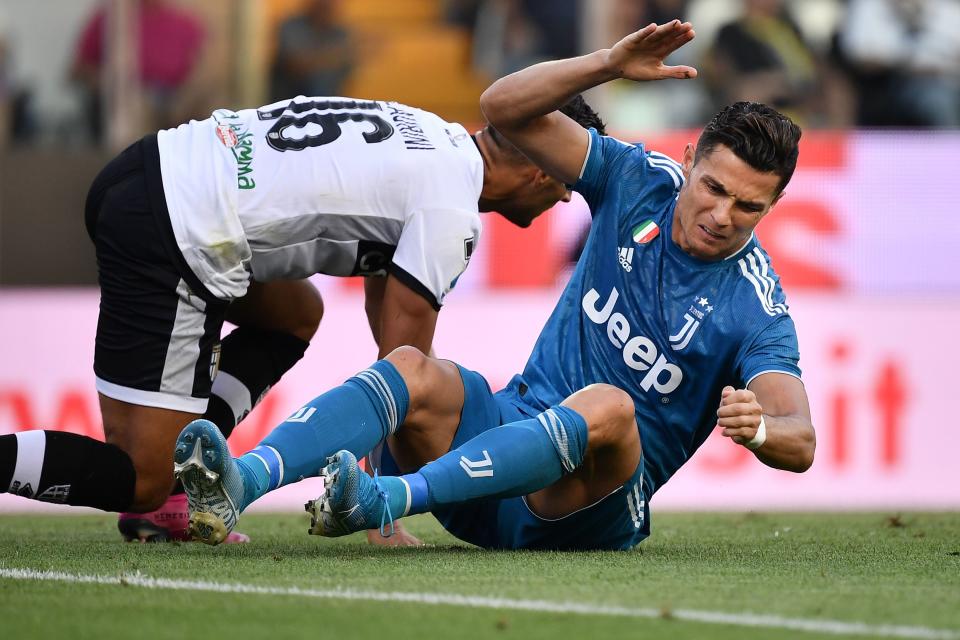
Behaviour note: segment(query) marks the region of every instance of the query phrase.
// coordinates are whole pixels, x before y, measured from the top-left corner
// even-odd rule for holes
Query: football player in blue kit
[[[480,101],[489,122],[525,155],[583,195],[592,210],[592,228],[583,253],[524,370],[504,390],[493,394],[482,375],[404,346],[303,407],[247,454],[232,459],[216,428],[201,420],[188,425],[178,440],[174,459],[191,501],[191,531],[210,545],[225,539],[243,508],[271,489],[318,473],[326,479],[324,495],[306,505],[312,517],[311,534],[338,536],[378,526],[387,534],[401,516],[431,511],[454,536],[486,548],[571,549],[629,549],[649,535],[649,499],[716,429],[768,466],[802,473],[813,463],[815,436],[800,372],[797,336],[776,274],[753,230],[783,195],[797,161],[800,130],[789,119],[763,104],[737,103],[718,112],[678,163],[662,155],[582,128],[556,110],[571,96],[618,77],[638,81],[696,77],[693,67],[663,65],[664,58],[695,36],[691,24],[678,22],[645,27],[610,48],[577,58],[538,64],[495,82]],[[377,477],[366,476],[356,462],[383,441]]]

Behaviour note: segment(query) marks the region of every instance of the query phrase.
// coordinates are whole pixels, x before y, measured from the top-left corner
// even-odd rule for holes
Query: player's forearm
[[[805,472],[813,463],[816,441],[814,428],[805,418],[793,416],[763,416],[766,427],[766,440],[763,445],[753,451],[756,457],[766,465],[774,468],[796,472]]]
[[[581,57],[540,63],[509,75],[496,81],[482,95],[480,101],[481,109],[489,122],[500,131],[506,133],[511,130],[525,127],[538,118],[557,110],[577,94],[619,77],[617,70],[612,68],[609,61],[608,50],[604,49]]]

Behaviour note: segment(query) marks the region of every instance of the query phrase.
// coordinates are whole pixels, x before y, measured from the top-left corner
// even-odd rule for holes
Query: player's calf
[[[65,432],[35,430],[0,436],[0,490],[41,501],[79,506],[88,506],[108,511],[121,511],[130,508],[134,498],[134,489],[137,482],[137,471],[128,453],[117,446],[87,437]]]

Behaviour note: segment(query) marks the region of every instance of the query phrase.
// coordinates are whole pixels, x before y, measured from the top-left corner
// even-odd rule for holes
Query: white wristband
[[[755,436],[749,441],[744,443],[745,447],[751,450],[755,450],[762,446],[766,440],[766,425],[763,416],[762,416]]]

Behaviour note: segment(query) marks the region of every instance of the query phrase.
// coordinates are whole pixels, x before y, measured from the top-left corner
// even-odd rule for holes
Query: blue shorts
[[[643,461],[642,457],[633,476],[617,490],[596,503],[559,519],[549,520],[535,515],[528,507],[524,497],[472,501],[433,511],[434,515],[449,532],[458,538],[481,547],[493,549],[616,550],[632,548],[649,535],[649,511],[643,485]],[[465,390],[464,405],[459,426],[452,445],[453,449],[485,431],[501,425],[535,417],[540,411],[524,403],[512,387],[493,394],[483,375],[459,366]],[[397,469],[384,446],[381,472],[387,474]]]

